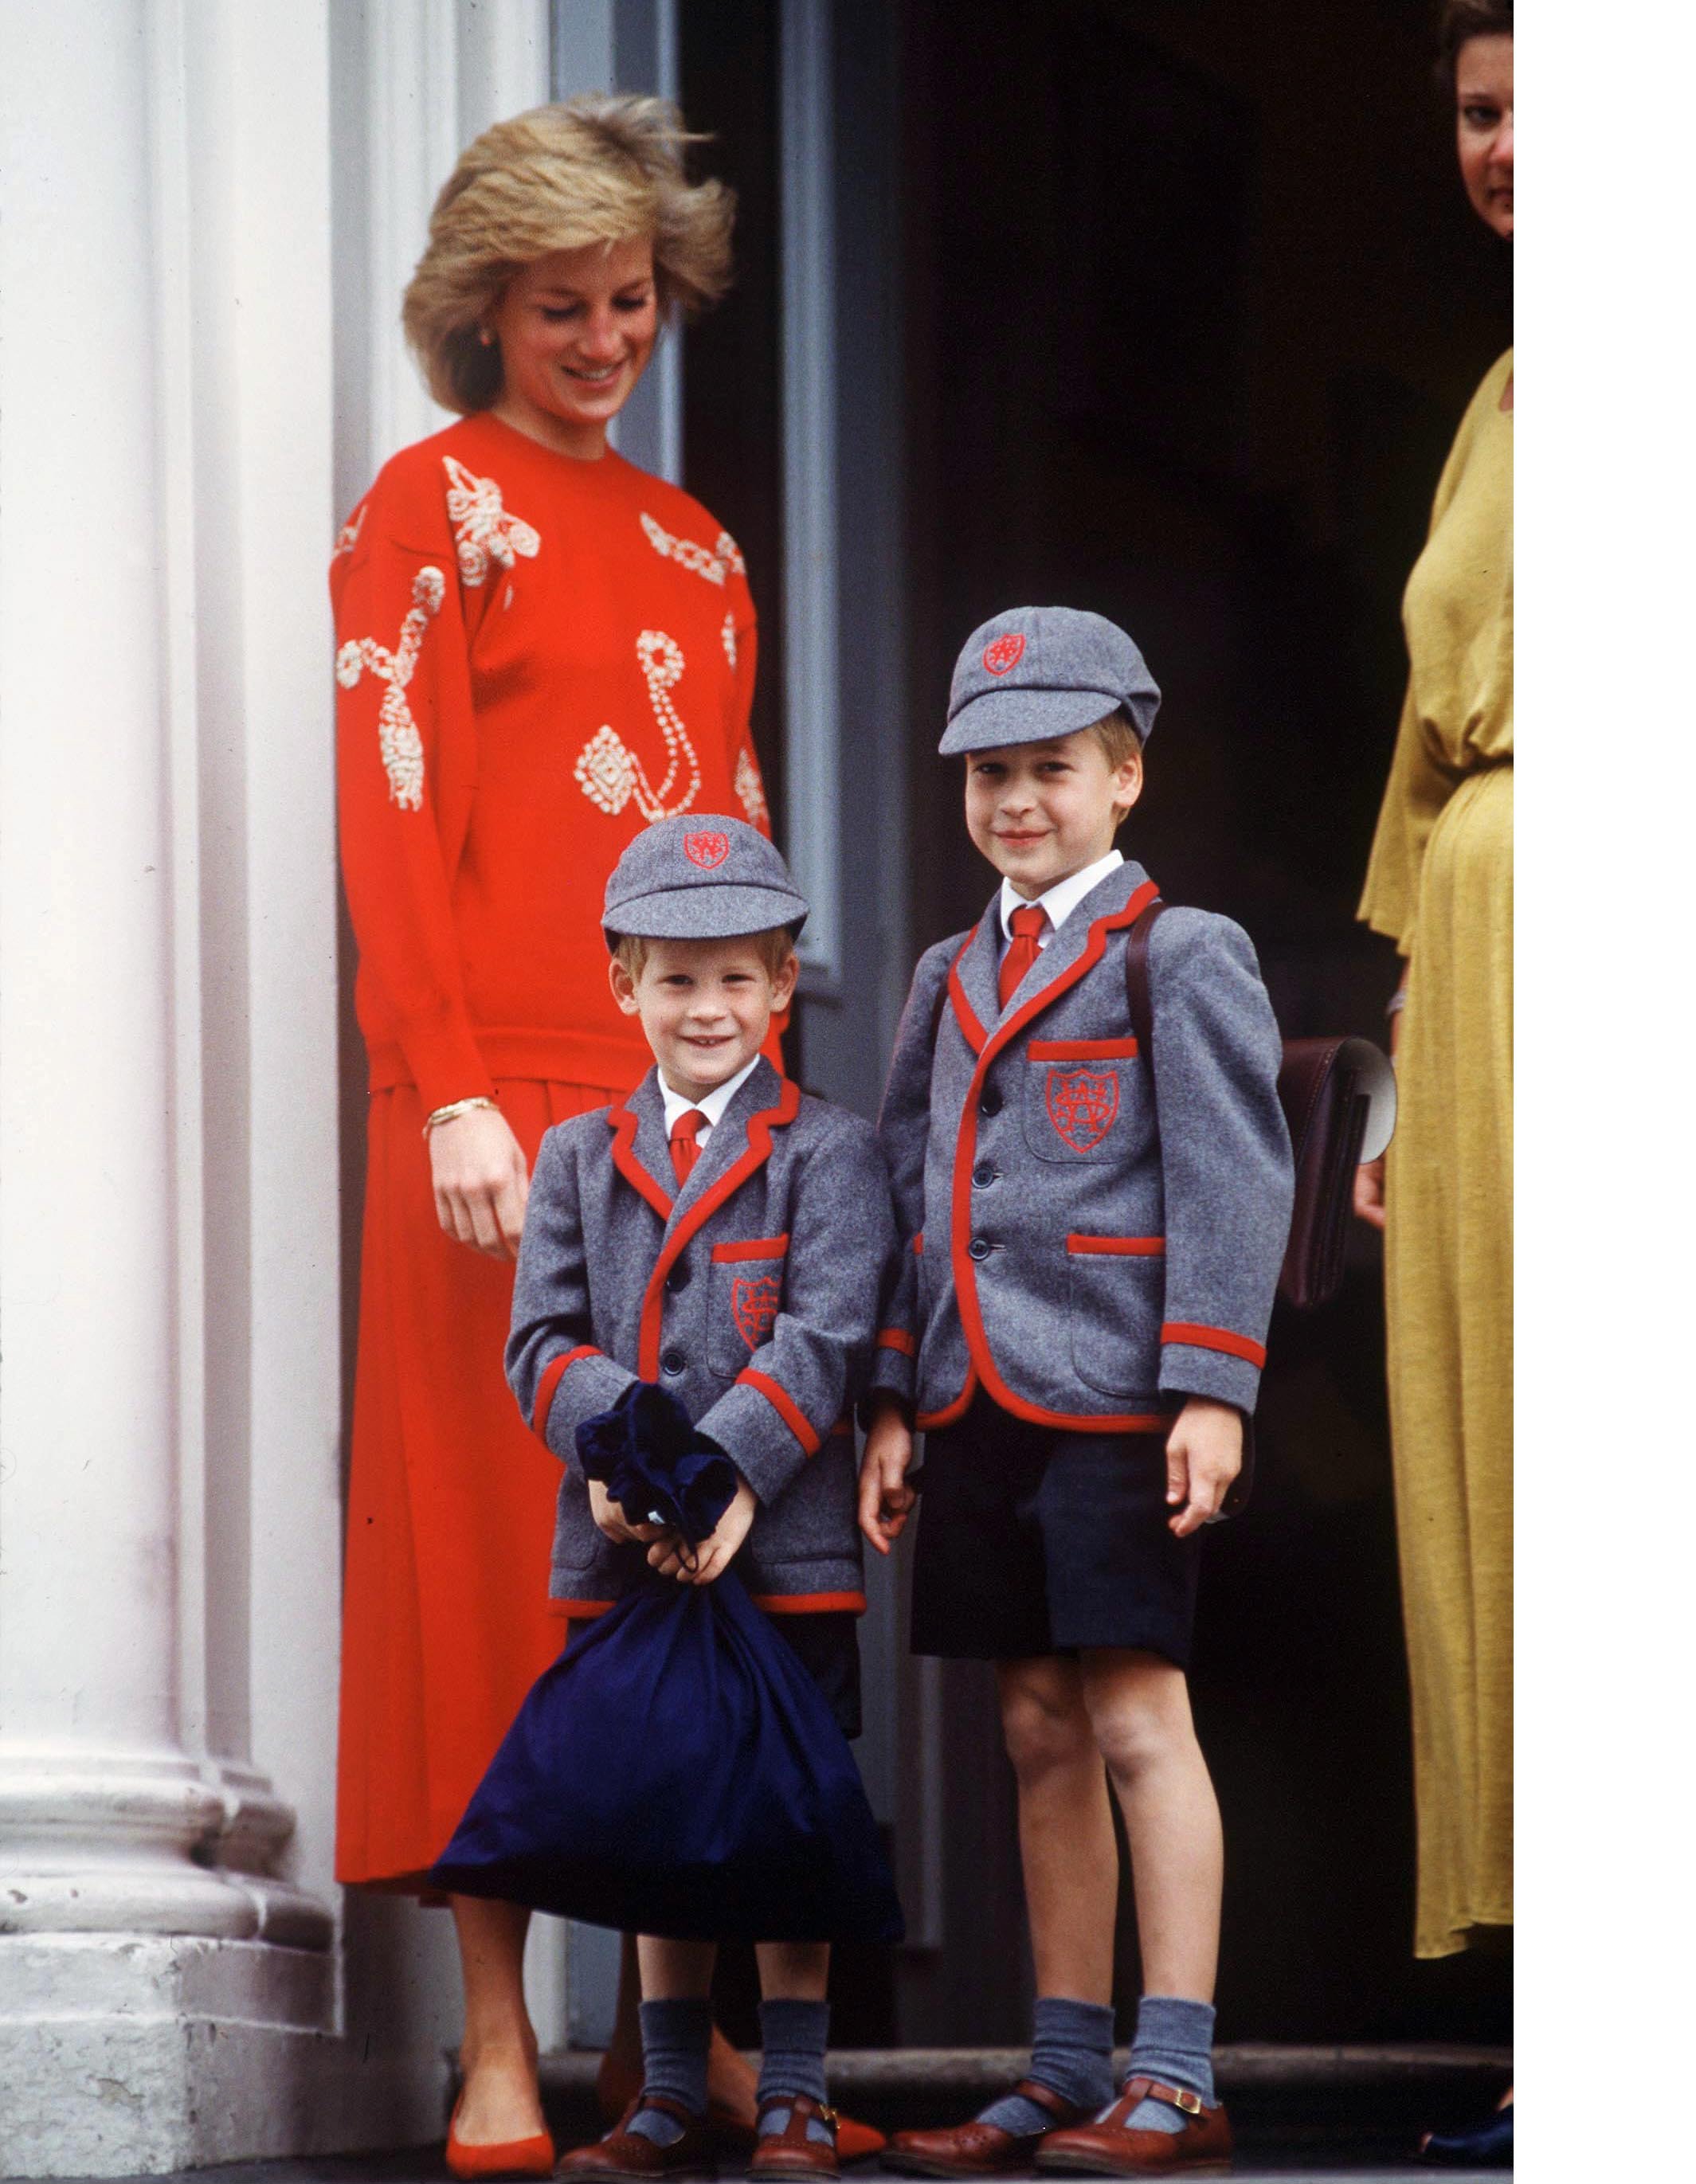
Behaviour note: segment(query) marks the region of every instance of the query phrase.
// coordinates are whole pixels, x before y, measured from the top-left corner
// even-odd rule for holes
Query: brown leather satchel
[[[1357,1167],[1383,1150],[1393,1117],[1393,1078],[1387,1058],[1370,1042],[1353,1036],[1286,1039],[1277,1089],[1290,1132],[1294,1160],[1295,1190],[1290,1237],[1278,1284],[1279,1295],[1292,1306],[1307,1310],[1328,1301],[1342,1282]],[[1157,899],[1130,927],[1126,950],[1127,992],[1132,1027],[1152,1076],[1152,1010],[1147,956],[1152,927],[1166,906]],[[1386,1102],[1368,1140],[1375,1100]]]

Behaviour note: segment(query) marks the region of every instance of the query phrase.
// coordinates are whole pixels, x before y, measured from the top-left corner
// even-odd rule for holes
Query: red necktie
[[[999,1000],[1004,1011],[1018,985],[1040,954],[1039,938],[1048,922],[1046,911],[1039,905],[1026,905],[1013,911],[1010,921],[1013,936],[1002,957],[999,975]]]
[[[679,1185],[685,1184],[700,1155],[697,1134],[707,1123],[707,1118],[700,1109],[690,1108],[680,1114],[672,1127],[669,1148]]]

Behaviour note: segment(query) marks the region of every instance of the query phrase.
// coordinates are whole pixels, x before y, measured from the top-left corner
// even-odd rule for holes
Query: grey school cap
[[[661,820],[637,834],[616,862],[605,889],[602,925],[608,933],[654,939],[728,939],[787,926],[798,931],[809,911],[775,845],[743,820],[721,815],[689,814]]]
[[[1161,695],[1136,645],[1123,630],[1096,613],[1060,607],[1023,608],[1005,611],[981,626],[968,640],[957,661],[951,687],[946,730],[938,749],[946,755],[1055,738],[1088,727],[1124,705],[1144,741],[1151,732]]]

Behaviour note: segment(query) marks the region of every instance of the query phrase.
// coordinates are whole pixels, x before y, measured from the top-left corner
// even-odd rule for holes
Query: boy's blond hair
[[[1110,768],[1116,769],[1134,756],[1141,758],[1144,745],[1127,709],[1121,705],[1102,718],[1089,725],[1086,732],[1095,737],[1102,750]]]
[[[795,950],[795,933],[790,927],[779,927],[736,938],[745,939],[755,950],[769,978],[773,980]],[[620,934],[609,936],[612,941],[612,954],[634,984],[639,981],[653,943],[645,936]]]

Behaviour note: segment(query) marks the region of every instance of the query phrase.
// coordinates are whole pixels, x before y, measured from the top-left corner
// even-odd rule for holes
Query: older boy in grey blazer
[[[550,1589],[572,1614],[597,1613],[652,1569],[683,1584],[711,1584],[734,1557],[755,1602],[773,1613],[851,1736],[860,1729],[856,1616],[865,1607],[851,1437],[842,1423],[862,1390],[897,1262],[887,1178],[874,1132],[862,1118],[804,1095],[762,1056],[773,1013],[788,1005],[798,972],[793,942],[808,911],[775,847],[743,821],[695,814],[656,823],[635,839],[613,871],[604,907],[617,1004],[640,1019],[656,1065],[629,1097],[549,1131],[537,1156],[516,1275],[507,1376],[527,1418],[562,1462]],[[566,2158],[561,2172],[583,2178],[666,2177],[699,2170],[708,2158],[706,2124],[712,1944],[640,1938],[644,2081],[641,2099],[608,2137]],[[639,1378],[664,1386],[734,1462],[741,1484],[717,1529],[692,1557],[680,1540],[614,1504],[577,1463],[575,1430]],[[763,2058],[755,2175],[834,2176],[834,2120],[825,2105],[828,1947],[761,1944]]]
[[[1281,1045],[1247,936],[1222,916],[1174,909],[1154,928],[1148,958],[1157,1052],[1141,1056],[1128,1017],[1125,935],[1158,890],[1113,844],[1142,786],[1142,751],[1160,696],[1135,644],[1102,617],[1064,609],[1018,609],[980,627],[959,655],[941,751],[965,755],[967,828],[1003,882],[979,924],[922,957],[899,1032],[880,1121],[904,1247],[902,1287],[880,1334],[861,1497],[862,1529],[885,1552],[914,1503],[912,1426],[928,1435],[912,1621],[915,1651],[996,1662],[1005,1737],[1018,1782],[1021,1841],[1038,1982],[1035,2041],[1028,2078],[959,2130],[898,2134],[884,2161],[918,2175],[1013,2174],[1030,2164],[1134,2175],[1224,2162],[1230,2137],[1210,2068],[1222,1855],[1218,1808],[1191,1721],[1186,1684],[1200,1534],[1240,1468],[1292,1198],[1290,1145],[1275,1091]],[[1117,1868],[1106,1778],[1119,1792],[1131,1850],[1146,1985],[1127,2086],[1113,2100],[1111,1982]]]

